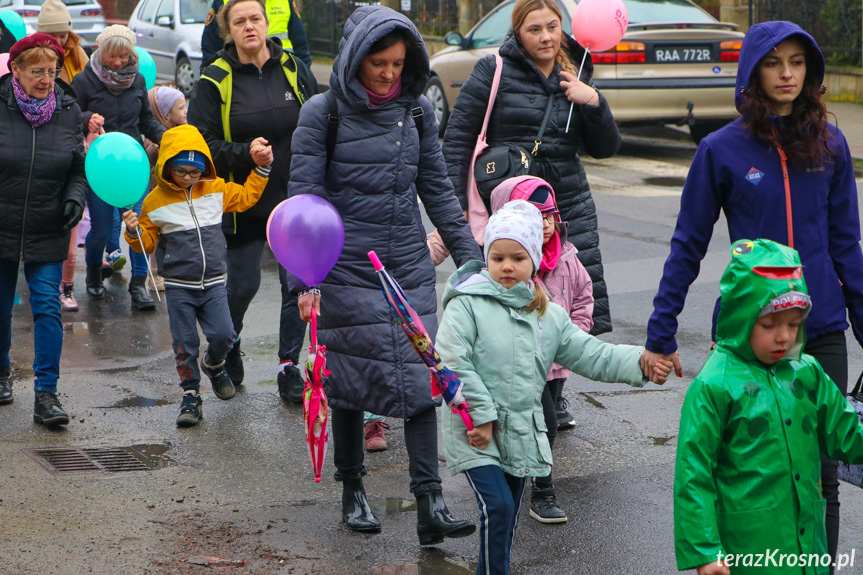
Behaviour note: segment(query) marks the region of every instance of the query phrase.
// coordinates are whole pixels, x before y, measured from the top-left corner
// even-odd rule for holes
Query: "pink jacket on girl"
[[[594,305],[592,282],[587,271],[577,258],[577,250],[571,242],[562,239],[560,254],[556,267],[548,272],[539,274],[544,289],[552,302],[561,306],[568,312],[573,323],[583,331],[589,333],[593,325],[592,317]],[[554,190],[545,180],[532,176],[521,176],[505,180],[493,190],[490,199],[493,214],[507,202],[520,199],[527,200],[538,186],[547,186],[554,198]],[[573,372],[554,363],[546,379],[568,378]]]

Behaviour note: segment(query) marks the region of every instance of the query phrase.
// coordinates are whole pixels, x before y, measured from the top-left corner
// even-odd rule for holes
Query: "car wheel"
[[[706,120],[702,121],[696,121],[694,125],[689,126],[691,138],[695,144],[699,144],[702,139],[711,133],[719,129],[730,122],[727,120]]]
[[[177,61],[175,72],[175,81],[177,89],[184,94],[187,98],[190,97],[195,86],[195,79],[193,70],[190,61],[185,55],[181,55]]]
[[[439,126],[439,136],[443,137],[449,114],[449,110],[445,94],[444,95],[443,87],[438,77],[432,76],[429,80],[425,89],[424,94],[431,104],[437,121]]]

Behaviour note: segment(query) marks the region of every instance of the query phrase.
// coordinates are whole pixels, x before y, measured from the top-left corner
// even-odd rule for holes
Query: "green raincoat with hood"
[[[509,289],[492,280],[482,261],[470,261],[449,278],[443,297],[444,312],[435,344],[442,360],[462,381],[462,392],[475,426],[495,421],[493,440],[483,451],[470,445],[464,422],[449,409],[441,409],[442,438],[448,467],[453,474],[482,466],[496,465],[515,477],[546,476],[551,472],[552,456],[546,434],[547,429],[541,403],[541,396],[551,364],[556,362],[583,376],[596,381],[621,382],[641,388],[646,382],[640,367],[641,347],[608,344],[584,332],[573,324],[567,312],[559,305],[550,302],[544,315],[525,311],[534,298],[534,282],[523,282]]]
[[[808,296],[797,251],[768,240],[740,240],[731,246],[732,259],[720,282],[721,301],[716,333],[716,345],[685,396],[680,425],[674,487],[675,548],[678,568],[682,570],[717,561],[718,555],[735,554],[731,570],[732,575],[819,575],[828,573],[825,516],[826,503],[820,489],[820,452],[854,463],[863,463],[863,429],[853,409],[814,358],[801,352],[806,332],[801,325],[794,346],[773,366],[757,360],[748,342],[754,325],[768,304],[772,313],[804,303],[808,312]]]

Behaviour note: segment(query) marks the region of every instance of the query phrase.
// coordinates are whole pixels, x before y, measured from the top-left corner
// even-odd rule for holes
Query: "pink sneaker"
[[[61,292],[60,297],[62,311],[78,311],[79,307],[73,293],[73,284],[61,284]]]

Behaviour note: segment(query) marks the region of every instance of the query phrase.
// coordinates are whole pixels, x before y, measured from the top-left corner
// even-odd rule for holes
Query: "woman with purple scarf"
[[[143,75],[138,70],[138,61],[135,49],[135,35],[127,26],[113,25],[106,28],[96,39],[98,47],[84,71],[75,76],[72,85],[82,112],[82,120],[85,131],[122,132],[142,143],[142,134],[155,143],[159,144],[166,128],[154,120]],[[88,296],[95,301],[104,298],[103,272],[109,275],[113,272],[109,266],[102,266],[103,256],[113,224],[114,210],[125,211],[126,208],[113,208],[90,191],[88,197],[91,226],[86,242],[86,287]],[[139,310],[152,310],[156,305],[146,290],[147,265],[145,256],[133,250],[128,250],[133,273],[128,287],[133,305]],[[142,198],[132,209],[139,214],[145,190],[142,190]]]
[[[57,296],[60,286],[63,260],[67,257],[71,229],[81,220],[87,191],[80,109],[71,90],[64,84],[55,84],[56,75],[64,60],[64,50],[56,39],[46,34],[36,33],[15,43],[9,51],[10,72],[0,78],[0,182],[4,182],[0,190],[0,406],[13,403],[10,353],[12,338],[12,311],[21,262],[30,293],[29,301],[34,319],[34,358],[35,392],[34,421],[47,426],[67,425],[69,420],[56,395],[63,336],[60,301]]]

